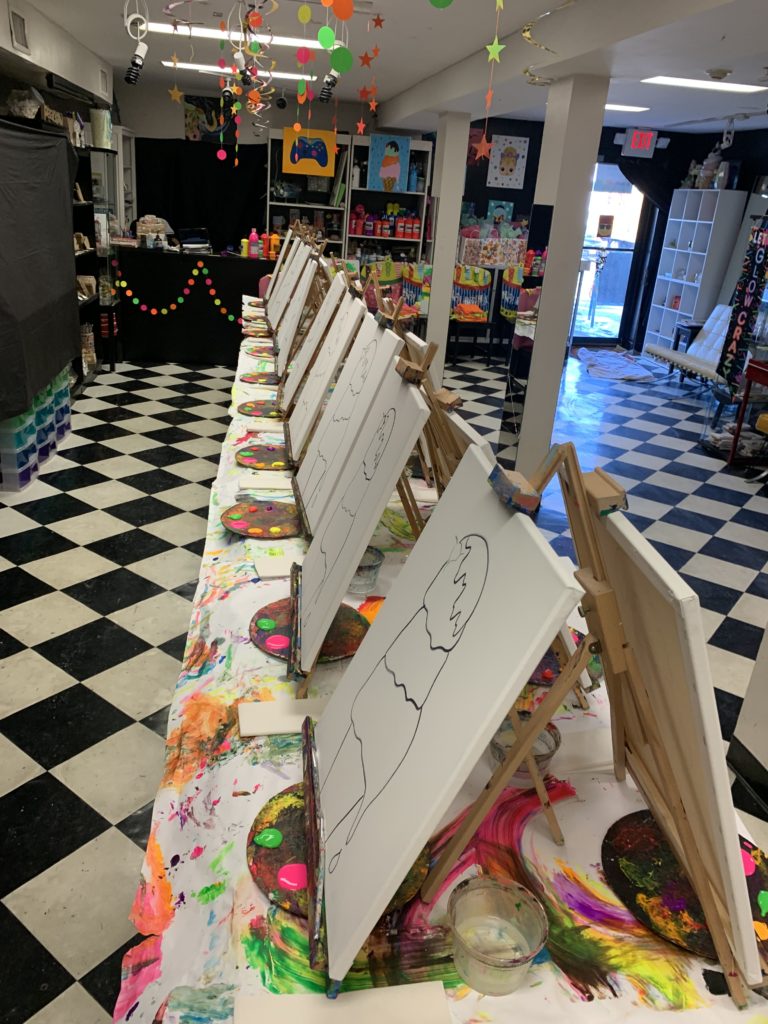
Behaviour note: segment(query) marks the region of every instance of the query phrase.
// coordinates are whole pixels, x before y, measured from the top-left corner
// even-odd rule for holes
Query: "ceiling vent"
[[[26,17],[20,10],[9,4],[9,16],[12,46],[17,51],[30,55],[31,49],[28,38]]]

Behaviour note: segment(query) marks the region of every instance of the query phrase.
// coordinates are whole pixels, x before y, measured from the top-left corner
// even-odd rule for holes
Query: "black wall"
[[[240,240],[248,235],[253,226],[263,232],[266,222],[267,144],[239,146],[239,167],[234,167],[231,146],[226,161],[217,160],[215,145],[192,141],[136,138],[137,197],[139,217],[149,213],[165,217],[174,229],[204,227],[208,229],[214,253],[232,245],[239,250]]]

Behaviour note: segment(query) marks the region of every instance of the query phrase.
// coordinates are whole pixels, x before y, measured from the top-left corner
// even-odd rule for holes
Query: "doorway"
[[[644,196],[622,174],[617,164],[599,163],[595,166],[576,294],[571,322],[570,343],[593,345],[618,343]]]

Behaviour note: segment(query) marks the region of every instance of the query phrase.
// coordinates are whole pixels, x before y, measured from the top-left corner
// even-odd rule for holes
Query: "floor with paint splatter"
[[[72,436],[30,489],[0,504],[0,690],[0,857],[4,866],[0,934],[15,954],[0,965],[3,1024],[107,1024],[118,995],[122,955],[139,941],[128,918],[148,837],[153,798],[161,777],[168,708],[178,675],[206,529],[208,495],[226,428],[232,372],[221,368],[139,367],[122,364],[114,374],[103,373],[75,403]],[[768,609],[768,562],[766,558],[767,493],[696,450],[705,404],[666,380],[649,386],[592,380],[573,359],[564,375],[556,437],[577,442],[585,467],[603,463],[629,489],[633,521],[698,592],[703,604],[724,740],[732,733]],[[466,395],[465,415],[503,450],[514,446],[514,424],[503,411],[504,376],[496,367],[464,362],[449,368],[446,382]],[[556,550],[570,554],[570,540],[561,504],[554,488],[547,494],[539,524]],[[768,845],[768,829],[747,818],[759,841]],[[752,810],[736,792],[737,805]]]

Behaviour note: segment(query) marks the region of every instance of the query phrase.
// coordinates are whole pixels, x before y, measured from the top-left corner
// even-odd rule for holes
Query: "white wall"
[[[168,90],[173,84],[169,75],[168,81],[146,80],[132,87],[120,80],[115,82],[115,91],[123,125],[135,132],[137,136],[149,138],[184,138],[184,113],[183,104],[175,103],[169,97]],[[287,97],[290,101],[286,110],[280,110],[273,104],[267,116],[270,127],[281,128],[294,123],[296,111],[295,99]],[[354,124],[359,117],[359,105],[340,102],[337,113],[339,131],[354,132]],[[312,125],[320,129],[330,129],[335,105],[315,102],[312,108]],[[241,125],[241,144],[253,144],[267,140],[258,136],[250,127],[250,119],[246,114]],[[196,94],[216,96],[217,92],[206,83]]]

